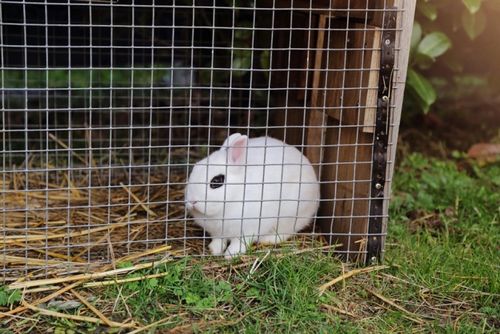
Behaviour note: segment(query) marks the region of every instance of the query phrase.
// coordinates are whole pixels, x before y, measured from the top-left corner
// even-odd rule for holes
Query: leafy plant
[[[2,286],[0,286],[0,306],[11,306],[20,301],[22,297],[20,290],[9,290]]]
[[[428,70],[452,48],[453,44],[448,32],[445,32],[444,25],[439,19],[450,14],[460,16],[460,24],[457,24],[458,18],[452,18],[452,32],[462,29],[472,42],[486,30],[487,21],[483,4],[489,0],[462,0],[460,4],[455,0],[423,0],[417,2],[417,17],[415,21],[411,40],[410,59],[407,81],[408,101],[426,114],[438,98],[436,85],[428,74]],[[461,67],[451,61],[446,60],[452,70],[459,71]]]

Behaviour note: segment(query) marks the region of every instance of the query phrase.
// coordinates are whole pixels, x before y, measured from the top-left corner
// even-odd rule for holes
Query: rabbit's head
[[[248,137],[239,133],[235,133],[228,137],[220,149],[196,164],[191,172],[185,192],[185,203],[188,210],[195,216],[202,216],[215,218],[223,215],[225,202],[240,199],[243,193],[243,185],[247,151]]]

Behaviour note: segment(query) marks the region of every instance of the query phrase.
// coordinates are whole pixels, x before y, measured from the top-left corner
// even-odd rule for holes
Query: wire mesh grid
[[[212,176],[206,167],[202,183],[205,195],[196,187],[196,198],[206,206],[225,207],[230,201],[251,203],[248,189],[257,187],[261,198],[253,198],[257,206],[240,205],[241,216],[225,220],[242,227],[257,223],[262,241],[265,234],[277,237],[280,222],[292,224],[295,243],[305,246],[318,242],[341,243],[338,253],[355,257],[365,255],[370,210],[375,120],[380,66],[381,34],[387,12],[403,12],[404,1],[395,9],[390,1],[234,1],[131,1],[2,1],[0,5],[0,58],[2,146],[0,252],[3,280],[38,269],[38,275],[46,275],[49,267],[73,267],[110,262],[117,256],[169,244],[181,255],[210,255],[218,245],[223,252],[227,244],[209,244],[218,237],[227,238],[235,252],[236,236],[210,235],[210,224],[226,223],[222,219],[198,216],[185,205],[187,180],[196,162],[217,153],[228,136],[237,132],[252,138],[268,135],[292,146],[269,140],[244,142],[244,170],[253,168],[250,161],[266,161],[260,186],[248,176],[233,184],[241,187],[234,193],[224,184],[222,200],[210,197]],[[311,165],[321,190],[321,198],[297,195],[316,182],[307,178]],[[299,173],[292,191],[284,177],[291,169]],[[270,201],[263,183],[279,190],[279,196]],[[304,154],[295,162],[288,159],[293,146]],[[304,213],[300,206],[311,202],[320,209]],[[227,159],[220,174],[229,177],[231,163]],[[275,221],[272,229],[259,229],[265,220]],[[394,82],[392,94],[401,93],[403,83]],[[286,202],[294,202],[295,215],[285,210]],[[389,136],[387,151],[394,150],[395,138]],[[399,126],[390,116],[387,132]],[[388,195],[386,190],[382,218],[386,219]],[[242,239],[249,243],[260,239],[254,235]],[[393,29],[401,33],[402,21]],[[389,116],[396,107],[391,100]],[[297,221],[310,222],[297,227]],[[385,228],[377,236],[385,237]],[[388,167],[393,163],[389,152]],[[268,162],[275,161],[276,170]]]

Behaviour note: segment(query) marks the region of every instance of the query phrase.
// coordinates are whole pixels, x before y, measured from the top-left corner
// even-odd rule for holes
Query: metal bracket
[[[367,249],[366,264],[374,264],[381,260],[384,205],[385,186],[386,176],[388,135],[389,129],[388,123],[391,101],[391,94],[395,56],[396,24],[397,16],[397,12],[396,8],[392,8],[385,13],[381,44],[380,70],[379,75],[378,94],[374,138],[372,166],[371,191],[370,211],[369,215]]]

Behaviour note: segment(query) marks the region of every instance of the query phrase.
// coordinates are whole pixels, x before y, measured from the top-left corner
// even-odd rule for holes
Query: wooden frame
[[[377,99],[380,59],[380,52],[383,12],[374,9],[397,7],[398,13],[397,34],[399,49],[396,61],[397,71],[393,80],[391,125],[389,137],[386,197],[388,199],[393,166],[396,141],[402,102],[415,4],[415,0],[355,1],[296,1],[276,1],[275,6],[282,8],[294,8],[294,12],[310,8],[312,12],[314,28],[303,45],[292,38],[291,50],[286,53],[294,52],[293,43],[298,43],[298,49],[307,47],[312,49],[307,57],[292,57],[296,61],[302,61],[302,66],[313,70],[306,80],[303,72],[292,73],[290,77],[294,87],[312,88],[306,102],[310,108],[307,121],[307,133],[305,139],[301,130],[287,129],[286,140],[292,144],[306,143],[306,154],[313,164],[322,182],[322,204],[319,211],[317,223],[323,233],[328,236],[328,243],[341,243],[340,252],[347,255],[348,260],[365,260],[363,256],[366,245],[370,212],[371,173],[373,136]],[[287,98],[283,105],[297,106],[287,110],[287,115],[279,120],[277,125],[300,125],[300,117],[304,112],[304,94],[296,94]],[[388,204],[386,200],[383,211],[387,216]],[[279,56],[273,66],[280,66]],[[367,2],[371,11],[366,13]]]

